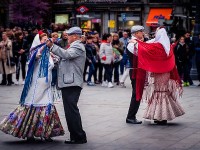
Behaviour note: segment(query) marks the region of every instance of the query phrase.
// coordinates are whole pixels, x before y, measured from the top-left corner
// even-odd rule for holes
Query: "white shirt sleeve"
[[[128,50],[135,55],[138,55],[138,43],[134,44],[135,43],[129,43],[127,47]]]

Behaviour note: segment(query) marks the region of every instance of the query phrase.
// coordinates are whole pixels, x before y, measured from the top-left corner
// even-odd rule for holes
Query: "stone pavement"
[[[80,98],[79,105],[84,129],[87,133],[88,143],[80,145],[65,145],[63,141],[69,137],[64,115],[62,102],[57,102],[56,106],[63,125],[66,131],[64,136],[54,138],[54,143],[41,142],[40,139],[33,143],[26,143],[26,140],[15,138],[0,132],[0,149],[3,150],[64,150],[72,149],[95,150],[123,150],[127,149],[134,150],[187,150],[200,150],[200,97],[200,87],[184,87],[184,94],[180,102],[186,111],[185,115],[175,119],[165,126],[159,126],[148,120],[144,120],[142,116],[147,103],[141,103],[137,118],[143,121],[143,125],[134,125],[126,124],[125,121],[130,101],[131,93],[131,88],[130,81],[127,79],[127,88],[116,87],[112,89],[101,87],[100,85],[93,87],[89,87],[85,85]],[[7,115],[17,106],[22,88],[22,84],[18,86],[15,85],[11,86],[0,86],[0,121]]]

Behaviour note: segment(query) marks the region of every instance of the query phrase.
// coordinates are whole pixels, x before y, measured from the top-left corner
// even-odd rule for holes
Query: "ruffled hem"
[[[64,131],[61,123],[56,109],[54,105],[51,105],[47,106],[40,107],[30,106],[18,106],[14,111],[10,113],[10,115],[5,118],[0,124],[0,130],[7,134],[9,134],[15,137],[21,138],[34,137],[39,137],[46,138],[64,135]]]
[[[163,76],[160,76],[161,82],[158,82],[156,83],[152,80],[150,83],[146,88],[143,94],[143,98],[142,99],[148,103],[148,105],[145,112],[143,117],[146,119],[157,120],[159,121],[164,120],[172,120],[177,117],[182,115],[186,113],[184,111],[183,109],[177,100],[182,94],[182,89],[175,81],[170,79],[167,83],[161,81],[163,81],[167,80],[167,79],[164,74]]]
[[[185,113],[183,109],[180,105],[179,102],[174,100],[170,97],[167,97],[161,101],[158,104],[157,99],[152,99],[152,101],[147,107],[143,117],[146,119],[162,121],[163,120],[172,120],[177,117],[184,115]]]

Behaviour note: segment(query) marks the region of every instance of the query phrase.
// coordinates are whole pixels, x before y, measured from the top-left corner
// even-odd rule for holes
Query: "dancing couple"
[[[3,120],[0,124],[0,130],[7,134],[13,135],[15,137],[26,139],[29,141],[34,141],[38,137],[48,142],[52,141],[52,137],[64,135],[64,130],[60,121],[56,108],[54,104],[54,100],[58,97],[56,93],[58,92],[54,86],[58,85],[59,89],[60,89],[62,94],[63,102],[68,129],[70,133],[70,139],[65,141],[66,144],[82,144],[87,142],[86,135],[85,131],[82,129],[82,125],[80,113],[77,105],[82,88],[83,82],[83,73],[86,56],[84,45],[81,43],[80,39],[82,32],[79,27],[71,27],[67,32],[68,36],[69,48],[66,50],[56,45],[48,38],[46,33],[41,33],[38,37],[41,43],[30,50],[31,56],[28,68],[27,76],[25,80],[25,84],[23,88],[20,100],[20,105]],[[57,83],[52,84],[52,81],[55,81],[54,76],[52,76],[52,70],[55,66],[54,63],[58,63],[58,79]]]

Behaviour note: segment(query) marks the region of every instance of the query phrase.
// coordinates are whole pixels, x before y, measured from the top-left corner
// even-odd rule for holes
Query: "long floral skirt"
[[[165,120],[172,120],[177,117],[182,115],[185,114],[185,113],[178,101],[179,89],[177,86],[177,84],[174,80],[170,80],[170,73],[163,73],[161,74],[154,74],[154,76],[153,80],[150,80],[150,84],[146,87],[145,91],[143,94],[144,100],[145,98],[148,103],[148,105],[146,109],[143,117],[146,119],[156,120],[160,121]]]
[[[56,109],[54,105],[50,105],[46,106],[42,106],[37,107],[31,106],[18,106],[14,111],[10,113],[10,115],[5,118],[0,124],[0,130],[7,134],[13,135],[14,137],[23,138],[23,139],[29,137],[39,137],[46,138],[64,135],[64,131],[61,123]]]

